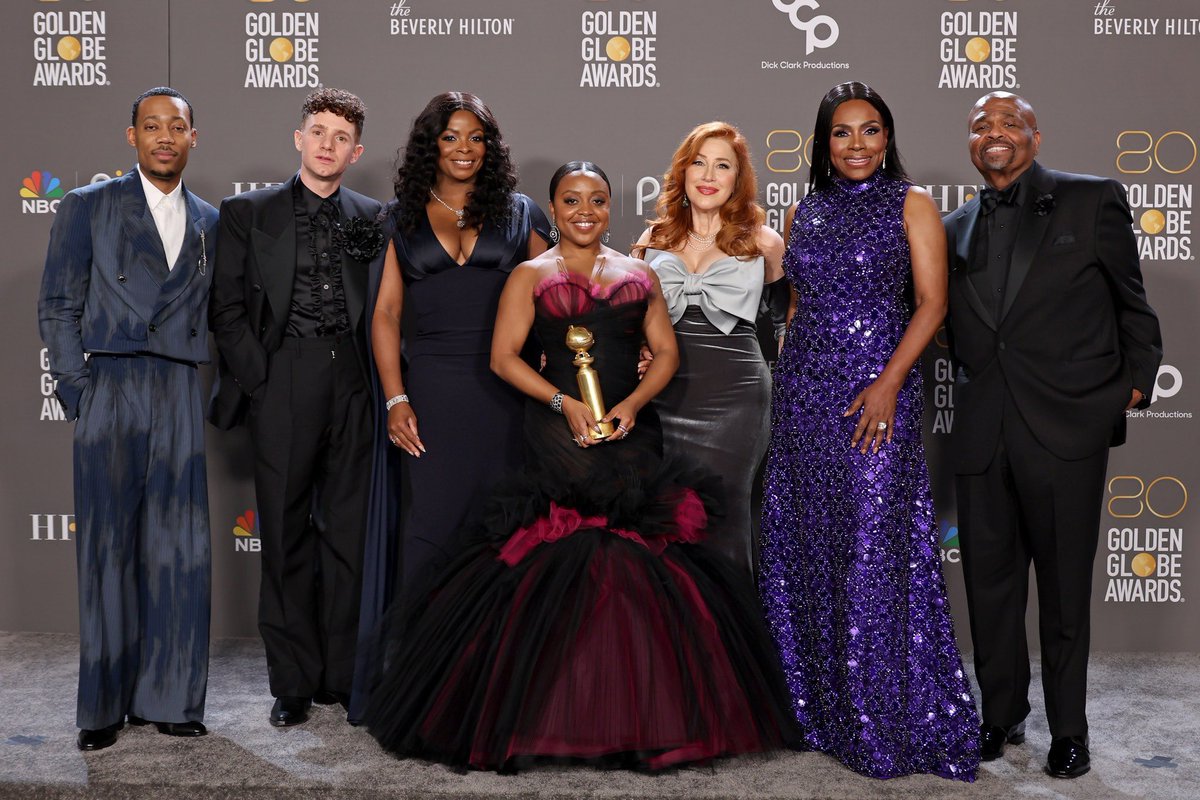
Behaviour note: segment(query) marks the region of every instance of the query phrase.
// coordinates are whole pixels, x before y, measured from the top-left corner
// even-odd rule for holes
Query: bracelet
[[[387,400],[385,406],[385,411],[389,411],[398,404],[403,403],[409,403],[410,401],[407,394],[399,394]]]
[[[550,408],[558,414],[563,414],[562,405],[563,405],[564,395],[562,392],[557,392],[552,398],[549,403]]]

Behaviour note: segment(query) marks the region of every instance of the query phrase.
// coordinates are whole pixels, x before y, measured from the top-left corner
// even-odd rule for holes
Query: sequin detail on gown
[[[921,772],[972,781],[978,762],[978,718],[954,635],[941,568],[939,543],[922,440],[922,389],[919,368],[914,367],[899,393],[892,441],[872,456],[849,447],[857,417],[841,417],[856,395],[881,373],[910,320],[911,260],[902,215],[909,185],[878,173],[863,182],[836,181],[832,187],[808,195],[798,208],[784,260],[785,272],[798,293],[799,303],[773,376],[772,435],[765,480],[760,592],[782,660],[796,716],[808,747],[831,754],[856,771],[880,779]]]

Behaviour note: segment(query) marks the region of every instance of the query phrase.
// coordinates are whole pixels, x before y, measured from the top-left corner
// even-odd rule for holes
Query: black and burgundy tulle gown
[[[530,399],[525,408],[526,468],[494,494],[471,544],[439,578],[433,593],[413,607],[394,611],[400,618],[390,629],[386,662],[365,720],[373,736],[388,750],[466,767],[510,771],[537,761],[581,761],[651,769],[779,748],[793,741],[788,695],[756,597],[730,563],[694,544],[703,538],[712,503],[705,485],[663,465],[661,428],[649,405],[642,410],[628,439],[583,449],[576,446],[562,416]],[[573,353],[563,344],[569,324],[585,325],[597,340],[591,350],[609,408],[635,388],[641,329],[652,284],[646,274],[627,275],[608,287],[562,271],[537,286],[534,330],[546,355],[545,378],[577,398]]]

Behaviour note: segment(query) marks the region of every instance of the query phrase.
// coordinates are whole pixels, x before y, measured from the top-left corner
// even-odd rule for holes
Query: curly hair
[[[413,122],[407,143],[397,154],[398,167],[394,182],[396,200],[392,205],[392,214],[398,227],[406,231],[413,231],[422,216],[437,178],[437,163],[439,159],[439,138],[455,111],[465,110],[477,117],[483,127],[485,150],[483,162],[476,176],[473,190],[468,193],[464,214],[464,224],[476,228],[489,221],[498,224],[507,223],[511,215],[512,196],[517,184],[517,175],[494,115],[478,96],[464,92],[447,92],[435,96]]]
[[[883,170],[884,174],[896,179],[912,182],[902,164],[897,145],[897,139],[892,113],[880,95],[868,85],[858,81],[848,81],[835,86],[821,99],[814,127],[809,185],[809,192],[826,188],[833,184],[833,168],[830,153],[830,141],[833,124],[832,120],[837,107],[848,100],[864,100],[873,106],[880,115],[880,121],[887,132],[887,140]]]
[[[656,205],[657,218],[649,222],[651,235],[647,247],[667,251],[683,249],[691,224],[690,213],[685,205],[685,172],[695,159],[705,141],[713,137],[726,141],[733,149],[737,163],[737,174],[733,190],[728,200],[720,208],[721,227],[717,235],[716,244],[725,253],[742,258],[761,256],[758,240],[759,229],[765,220],[765,213],[756,201],[757,183],[747,140],[737,128],[725,122],[716,121],[698,125],[683,140],[673,156],[670,167],[663,177],[661,190]]]
[[[301,127],[307,117],[323,112],[328,111],[355,125],[356,137],[361,137],[365,121],[366,106],[360,98],[348,91],[328,87],[313,91],[306,97],[302,106]]]

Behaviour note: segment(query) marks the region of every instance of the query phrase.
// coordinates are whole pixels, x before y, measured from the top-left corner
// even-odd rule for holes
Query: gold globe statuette
[[[598,373],[591,365],[595,361],[588,351],[594,344],[594,337],[590,330],[585,327],[571,325],[566,333],[566,346],[576,353],[572,363],[577,367],[577,381],[582,399],[598,422],[599,432],[594,428],[590,430],[590,437],[595,440],[605,439],[614,432],[614,425],[610,422],[600,421],[606,414]]]

